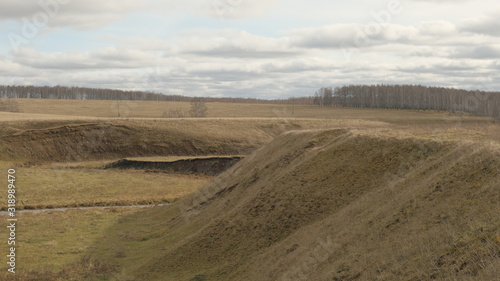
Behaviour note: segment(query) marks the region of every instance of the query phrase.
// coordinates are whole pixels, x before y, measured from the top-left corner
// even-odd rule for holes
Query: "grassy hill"
[[[209,118],[164,119],[159,117],[164,110],[190,107],[188,103],[164,102],[128,102],[120,105],[121,118],[116,118],[116,101],[19,100],[24,113],[0,113],[0,169],[17,169],[19,192],[18,208],[148,204],[175,201],[172,205],[145,209],[74,210],[62,213],[20,214],[19,271],[14,280],[189,280],[460,280],[493,280],[500,275],[500,194],[498,190],[500,159],[500,125],[492,119],[425,111],[334,108],[300,106],[209,103]],[[160,173],[145,170],[127,171],[102,169],[106,164],[119,159],[181,159],[219,155],[247,155],[243,160],[216,178]],[[0,273],[0,280],[13,280],[12,276]],[[1,207],[5,207],[6,196],[0,194]]]
[[[500,151],[498,142],[448,139],[436,140],[425,134],[416,135],[413,131],[337,129],[298,131],[283,134],[242,161],[194,194],[171,205],[133,213],[108,229],[105,236],[94,244],[90,253],[65,274],[96,281],[97,276],[107,276],[114,280],[394,280],[494,280],[500,273],[500,193],[498,187],[500,180]]]

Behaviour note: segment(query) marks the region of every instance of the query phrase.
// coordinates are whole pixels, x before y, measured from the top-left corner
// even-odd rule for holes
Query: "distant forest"
[[[313,104],[321,106],[396,109],[431,110],[468,113],[472,115],[483,116],[500,117],[500,92],[471,91],[451,88],[435,87],[429,87],[418,85],[349,85],[332,89],[331,87],[325,88],[321,88],[315,95],[313,99]]]
[[[0,86],[0,98],[68,99],[87,100],[141,100],[164,101],[188,101],[247,103],[274,104],[292,104],[325,106],[334,107],[378,108],[393,109],[432,110],[468,113],[472,115],[483,116],[500,117],[500,92],[473,91],[440,87],[430,87],[418,85],[350,85],[334,88],[328,87],[320,88],[314,95],[296,98],[270,100],[250,98],[233,98],[227,97],[221,98],[199,97],[195,98],[177,95],[167,95],[156,93],[140,91],[126,91],[120,90],[57,86],[53,87],[43,86]]]
[[[201,97],[190,97],[178,95],[168,95],[150,92],[140,91],[128,91],[112,89],[56,86],[52,87],[46,86],[5,86],[0,85],[0,98],[23,98],[46,99],[65,99],[88,100],[138,100],[161,101],[179,101],[190,102],[194,100],[204,102],[221,102],[244,103],[283,104],[312,104],[312,97],[268,100],[251,98],[239,98],[225,97],[221,98]]]

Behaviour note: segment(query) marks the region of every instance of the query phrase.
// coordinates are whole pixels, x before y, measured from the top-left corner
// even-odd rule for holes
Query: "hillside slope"
[[[96,160],[113,159],[135,156],[198,155],[223,155],[246,154],[270,141],[277,135],[284,131],[296,128],[301,126],[293,123],[280,123],[270,120],[205,120],[113,120],[89,122],[84,120],[60,121],[2,122],[0,128],[0,161],[11,161],[35,163],[46,162],[62,162]]]
[[[240,162],[197,193],[172,205],[149,210],[130,216],[108,231],[108,235],[94,245],[92,255],[117,267],[118,271],[113,274],[115,280],[239,280],[492,280],[500,275],[500,150],[496,143],[442,141],[406,136],[390,136],[377,131],[343,130],[310,131],[284,134]]]

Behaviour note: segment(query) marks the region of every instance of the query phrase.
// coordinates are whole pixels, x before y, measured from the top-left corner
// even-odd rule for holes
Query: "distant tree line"
[[[321,88],[315,95],[313,99],[313,104],[320,106],[371,108],[400,109],[425,110],[433,110],[455,112],[469,113],[473,115],[499,117],[500,115],[500,92],[471,91],[451,88],[435,87],[430,87],[418,85],[348,85],[350,86],[337,87],[333,89],[330,87]]]
[[[206,97],[190,97],[179,95],[168,95],[157,93],[141,91],[128,91],[112,89],[56,86],[52,87],[46,86],[20,86],[0,85],[0,98],[23,98],[46,99],[63,99],[86,100],[141,100],[164,101],[176,101],[191,102],[194,100],[201,102],[219,102],[242,103],[277,104],[307,104],[312,105],[312,97],[305,97],[285,99],[280,99],[268,100],[252,98],[242,98],[222,97],[218,98]]]
[[[129,91],[110,89],[56,86],[52,87],[46,86],[0,86],[0,98],[21,98],[54,99],[99,100],[143,100],[166,101],[178,101],[198,103],[211,102],[274,104],[317,105],[319,106],[373,108],[425,110],[432,110],[469,113],[473,115],[500,117],[500,92],[473,91],[440,87],[430,87],[418,85],[349,85],[335,88],[329,87],[324,87],[318,90],[314,96],[307,96],[294,98],[269,100],[252,98],[239,98],[223,97],[219,98],[205,97],[190,97],[178,95],[168,95],[157,93],[141,91]],[[197,113],[169,112],[164,114],[169,116],[194,115],[201,115]]]

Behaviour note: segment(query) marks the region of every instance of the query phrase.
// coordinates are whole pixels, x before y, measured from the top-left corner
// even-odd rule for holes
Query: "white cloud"
[[[403,1],[404,10],[384,24],[375,24],[374,10],[379,16],[387,7],[388,1],[340,1],[312,0],[306,3],[298,0],[284,1],[209,0],[189,1],[174,0],[68,1],[38,34],[16,51],[0,53],[0,85],[14,81],[18,84],[63,85],[149,90],[172,94],[218,96],[281,97],[313,94],[318,87],[363,83],[403,83],[450,86],[472,88],[487,82],[491,88],[500,87],[499,69],[500,45],[498,18],[500,14],[484,3],[494,3],[490,0],[478,1],[484,5],[469,1]],[[0,10],[0,22],[5,23],[0,31],[6,37],[13,28],[22,29],[22,17],[33,21],[33,16],[42,9],[36,0],[17,1],[5,0],[5,9]],[[65,36],[70,32],[74,45]],[[217,6],[225,6],[227,10],[216,10]],[[486,9],[494,11],[485,14]]]
[[[420,24],[419,24],[418,28],[420,32],[421,35],[426,36],[436,37],[449,36],[456,35],[457,31],[458,31],[456,25],[450,22],[449,22],[441,20],[439,21],[434,21],[424,22]]]
[[[412,0],[410,1],[421,2],[427,2],[435,4],[442,4],[455,3],[466,2],[470,2],[474,0]]]
[[[327,72],[335,70],[340,69],[341,63],[335,63],[329,60],[319,58],[310,57],[306,58],[299,58],[285,61],[277,60],[270,62],[262,64],[262,69],[267,73],[300,73],[320,71],[327,71]]]
[[[290,33],[291,41],[292,45],[307,48],[340,48],[345,46],[365,43],[360,40],[362,33],[362,25],[358,24],[334,24],[325,26],[304,28],[292,30]]]
[[[276,0],[254,0],[250,1],[246,0],[209,0],[204,2],[203,9],[203,13],[209,16],[221,19],[244,19],[254,17],[259,17],[264,15],[272,9],[280,1]]]

